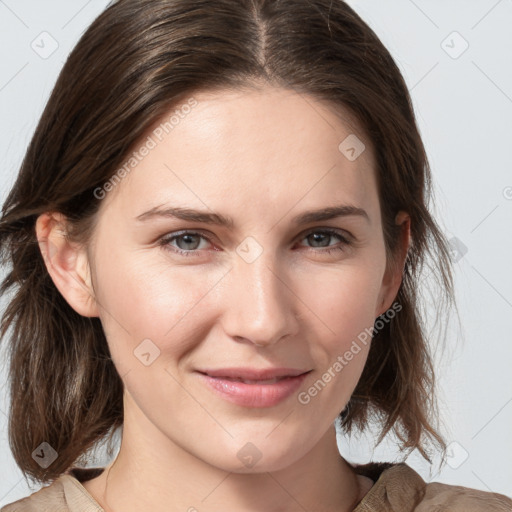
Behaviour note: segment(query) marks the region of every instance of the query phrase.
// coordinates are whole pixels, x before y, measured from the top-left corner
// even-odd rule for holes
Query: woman
[[[348,511],[511,510],[512,500],[503,495],[426,482],[405,463],[350,464],[337,451],[335,419],[347,434],[379,419],[383,433],[396,432],[402,448],[416,449],[429,461],[434,448],[444,453],[445,443],[435,424],[434,376],[416,295],[419,274],[428,252],[436,255],[436,272],[446,304],[453,292],[447,243],[428,210],[430,174],[405,83],[390,55],[369,27],[342,1],[118,0],[91,25],[67,60],[31,143],[18,178],[5,203],[0,222],[0,245],[5,264],[11,266],[1,290],[16,289],[1,324],[11,350],[11,400],[9,440],[16,461],[24,474],[50,486],[1,510],[131,511],[136,510],[301,510]],[[122,426],[121,451],[108,468],[82,468],[90,450]]]

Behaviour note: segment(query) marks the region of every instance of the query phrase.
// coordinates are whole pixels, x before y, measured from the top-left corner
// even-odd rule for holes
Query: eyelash
[[[193,231],[183,231],[179,233],[165,236],[159,239],[159,245],[168,250],[186,257],[194,256],[198,256],[201,251],[197,249],[191,250],[184,250],[171,246],[170,243],[177,239],[187,235],[199,236],[210,243],[212,243],[208,237],[201,233]],[[352,245],[352,242],[338,231],[333,229],[328,228],[320,229],[316,228],[306,233],[302,238],[306,238],[312,234],[318,234],[318,233],[335,237],[339,239],[342,245],[333,246],[329,248],[320,248],[317,252],[330,254],[342,252],[348,247]],[[314,247],[308,247],[308,249],[314,250]]]

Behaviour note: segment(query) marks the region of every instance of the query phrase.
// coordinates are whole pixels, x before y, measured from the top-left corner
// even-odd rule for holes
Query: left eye
[[[318,230],[309,233],[303,238],[309,241],[308,242],[313,244],[312,247],[330,247],[329,240],[333,238],[338,238],[338,240],[345,244],[348,244],[348,240],[336,231],[330,230],[324,230],[320,231]],[[313,245],[318,243],[320,245]]]

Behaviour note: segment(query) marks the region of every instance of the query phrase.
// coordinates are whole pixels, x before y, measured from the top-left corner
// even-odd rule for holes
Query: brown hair
[[[396,433],[403,448],[417,449],[428,461],[427,440],[445,451],[446,445],[433,422],[437,419],[433,365],[418,297],[421,272],[429,254],[432,258],[431,277],[439,284],[438,305],[440,312],[454,300],[448,243],[428,210],[431,195],[431,175],[407,87],[395,62],[371,28],[342,0],[120,0],[112,4],[92,23],[67,59],[28,148],[18,176],[4,204],[0,224],[0,247],[2,263],[10,268],[0,288],[3,295],[13,287],[13,294],[3,314],[0,335],[8,339],[10,399],[9,442],[14,458],[24,474],[44,483],[54,479],[71,467],[84,461],[84,454],[123,424],[123,385],[110,356],[100,319],[80,317],[63,299],[48,274],[35,235],[35,220],[46,211],[61,211],[69,220],[71,238],[86,244],[93,229],[100,202],[93,192],[112,176],[130,150],[156,121],[182,100],[197,91],[250,88],[262,83],[287,88],[329,103],[333,110],[344,108],[357,119],[374,151],[388,263],[392,263],[398,246],[399,228],[393,223],[397,211],[406,210],[411,218],[411,243],[396,300],[402,308],[393,320],[375,331],[366,366],[349,404],[340,416],[343,431],[366,428],[372,418],[380,421],[381,433],[377,445],[389,431]],[[47,469],[38,466],[31,454],[43,442],[49,443],[59,455]]]

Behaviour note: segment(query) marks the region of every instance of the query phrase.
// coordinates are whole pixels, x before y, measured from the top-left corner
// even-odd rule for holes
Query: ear
[[[374,317],[378,317],[391,307],[400,287],[402,280],[404,267],[411,241],[410,236],[410,217],[405,211],[399,211],[395,218],[395,224],[400,225],[401,229],[399,245],[395,261],[388,265],[384,275]]]
[[[36,222],[36,234],[39,246],[48,271],[55,285],[68,304],[79,314],[86,317],[95,317],[100,316],[92,285],[88,255],[85,248],[72,242],[67,238],[66,217],[58,212],[48,212],[39,216]]]

